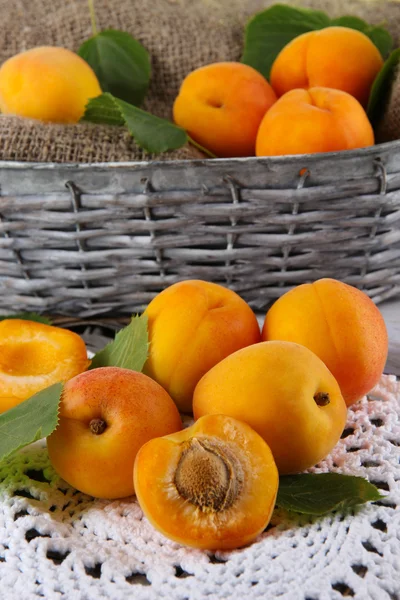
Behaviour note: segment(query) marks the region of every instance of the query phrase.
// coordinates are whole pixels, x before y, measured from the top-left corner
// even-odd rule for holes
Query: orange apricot
[[[364,110],[357,100],[351,95],[339,90],[321,87],[315,87],[307,90],[301,89],[295,89],[284,94],[269,110],[262,121],[257,135],[256,146],[256,156],[268,156],[336,151],[366,147],[374,144],[374,135],[372,127]]]
[[[330,370],[338,382],[347,405],[352,404],[368,392],[378,383],[384,368],[388,351],[388,336],[385,322],[378,308],[365,293],[352,286],[331,278],[324,278],[314,282],[297,286],[279,298],[267,312],[262,331],[262,340],[286,340],[304,345],[320,357]]]
[[[278,486],[278,472],[269,447],[259,435],[246,424],[224,415],[209,415],[200,419],[192,426],[178,433],[151,440],[138,451],[134,466],[134,482],[137,498],[145,515],[152,525],[167,537],[182,544],[203,549],[231,549],[246,545],[257,537],[267,526],[274,508]]]
[[[194,140],[218,156],[223,157],[245,156],[254,155],[257,130],[265,113],[276,100],[275,94],[267,80],[252,67],[236,62],[220,62],[201,67],[192,72],[184,79],[173,107],[173,114],[175,123],[185,129]]]
[[[58,427],[47,439],[48,452],[52,465],[60,476],[77,489],[92,496],[111,499],[129,496],[134,493],[132,475],[135,456],[141,446],[152,438],[169,434],[180,430],[182,426],[181,420],[175,404],[164,389],[144,374],[127,369],[115,367],[100,367],[81,374],[67,382],[63,390],[60,406],[60,415]]]
[[[354,96],[363,106],[367,104],[372,83],[383,65],[383,59],[375,44],[362,32],[347,27],[333,26],[319,30],[307,32],[295,38],[284,47],[276,58],[272,66],[270,77],[270,82],[278,97],[293,89],[298,88],[327,87],[342,90]]]
[[[3,412],[25,400],[39,391],[59,381],[65,381],[86,370],[90,364],[85,344],[82,338],[77,334],[71,331],[57,327],[31,321],[18,319],[7,319],[0,322],[0,412]]]
[[[95,73],[91,68],[80,56],[65,48],[44,46],[28,50],[14,56],[4,62],[0,69],[0,111],[4,114],[10,114],[46,122],[63,123],[77,123],[83,115],[87,102],[92,98],[101,94],[101,89]]]
[[[208,414],[225,414],[245,422],[261,435],[272,451],[279,473],[286,474],[301,471],[314,465],[326,456],[337,443],[346,423],[347,409],[337,382],[322,360],[305,347],[291,342],[273,341],[258,343],[233,353],[207,372],[196,386],[193,399],[193,411],[196,419]]]
[[[197,383],[204,373],[225,357],[240,348],[260,341],[260,329],[255,315],[247,303],[234,292],[220,285],[200,280],[186,280],[170,286],[155,297],[146,308],[145,313],[148,317],[148,325],[150,346],[148,359],[143,371],[166,389],[182,412],[190,413],[192,409],[192,394]]]

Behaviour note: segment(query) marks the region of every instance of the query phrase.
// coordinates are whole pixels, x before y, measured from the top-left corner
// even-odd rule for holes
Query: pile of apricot
[[[143,373],[115,366],[90,369],[83,341],[77,334],[54,327],[17,319],[0,322],[0,411],[4,411],[58,380],[64,381],[58,426],[47,440],[50,460],[61,477],[82,492],[102,498],[120,498],[135,494],[146,516],[155,527],[173,540],[203,549],[232,548],[247,544],[266,528],[274,507],[280,474],[301,472],[324,459],[337,443],[346,424],[347,407],[374,387],[383,372],[388,350],[387,332],[381,313],[365,293],[334,279],[324,279],[298,286],[279,298],[267,312],[262,329],[249,305],[233,291],[211,282],[190,280],[174,284],[157,295],[146,308],[150,347]],[[194,415],[194,425],[183,429],[181,413]]]
[[[186,130],[195,141],[219,157],[252,156],[271,156],[345,150],[374,145],[374,132],[365,111],[373,82],[383,65],[382,55],[372,41],[362,32],[344,27],[333,26],[302,34],[295,38],[282,49],[273,63],[269,81],[253,68],[242,63],[230,62],[215,63],[201,67],[186,76],[173,106],[174,121]]]

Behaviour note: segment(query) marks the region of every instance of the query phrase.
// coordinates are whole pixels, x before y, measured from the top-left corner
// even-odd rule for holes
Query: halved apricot
[[[248,544],[266,527],[271,517],[275,503],[278,486],[278,472],[271,452],[265,441],[247,424],[225,415],[208,415],[199,419],[194,425],[180,432],[151,440],[142,446],[137,455],[134,466],[134,486],[139,503],[145,515],[155,528],[169,538],[182,544],[203,549],[232,549]]]
[[[37,322],[19,319],[7,319],[0,322],[0,413],[5,411],[21,402],[47,386],[60,381],[65,381],[86,370],[90,364],[85,344],[82,338],[77,334],[71,331]]]

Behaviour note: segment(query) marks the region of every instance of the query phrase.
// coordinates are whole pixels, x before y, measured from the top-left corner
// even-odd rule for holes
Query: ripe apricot
[[[364,110],[357,100],[352,96],[339,90],[320,87],[315,87],[308,90],[298,89],[287,92],[269,110],[262,121],[257,135],[256,146],[256,156],[267,156],[327,152],[366,147],[374,144],[374,135],[372,127]]]
[[[291,342],[273,341],[259,343],[240,350],[224,359],[204,375],[195,388],[193,400],[193,411],[196,419],[208,414],[225,414],[245,422],[261,435],[270,447],[280,474],[285,474],[298,472],[314,465],[328,454],[337,443],[346,423],[347,409],[337,382],[324,363],[309,348]]]
[[[72,379],[64,386],[60,407],[60,419],[56,429],[46,440],[51,463],[60,476],[77,489],[92,496],[112,499],[128,496],[134,493],[132,475],[135,456],[141,446],[152,438],[175,432],[181,429],[182,423],[175,404],[164,389],[144,374],[127,369],[115,367],[101,367],[83,373]]]
[[[347,405],[351,404],[368,392],[378,383],[384,368],[388,351],[388,336],[384,320],[378,308],[366,294],[354,287],[331,278],[324,278],[311,283],[300,285],[280,297],[267,312],[262,331],[262,340],[285,340],[299,343],[307,347],[320,357],[330,370],[338,382]]]
[[[264,114],[276,100],[276,96],[269,83],[261,74],[251,67],[237,62],[220,62],[201,67],[192,72],[184,79],[173,107],[173,114],[175,123],[185,129],[194,140],[220,157],[229,157],[254,155],[257,131]]]
[[[68,49],[57,47],[44,46],[31,49],[14,56],[3,63],[0,69],[0,111],[4,114],[10,114],[48,122],[61,123],[77,123],[84,114],[85,106],[90,99],[101,94],[101,89],[95,74],[89,65],[80,57]]]
[[[134,466],[134,484],[139,503],[145,515],[154,527],[166,536],[179,543],[203,549],[233,549],[247,544],[266,528],[275,504],[278,486],[278,472],[269,447],[259,435],[246,424],[224,415],[209,415],[198,420],[193,426],[175,434],[152,440],[143,446],[137,454]]]
[[[260,341],[260,329],[255,315],[247,303],[234,292],[217,284],[199,280],[186,280],[168,287],[154,298],[145,310],[148,320],[149,339],[150,343],[149,357],[143,371],[154,379],[166,389],[182,412],[192,412],[192,392],[202,375],[223,358],[240,348]]]
[[[284,47],[276,58],[272,66],[270,77],[270,82],[278,97],[293,89],[298,88],[327,87],[342,90],[354,96],[363,106],[367,105],[371,87],[374,80],[383,65],[383,59],[375,44],[363,33],[354,29],[337,26],[332,26],[320,30],[307,32],[295,38]]]
[[[86,370],[90,364],[85,344],[82,338],[77,334],[68,330],[32,321],[17,319],[7,319],[0,322],[0,412],[3,412],[25,400],[39,391],[59,381],[65,381]]]

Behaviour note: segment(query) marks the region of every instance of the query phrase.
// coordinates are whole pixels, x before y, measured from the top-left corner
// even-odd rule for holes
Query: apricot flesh
[[[283,48],[273,63],[270,76],[271,84],[278,97],[295,88],[328,87],[344,91],[352,95],[365,107],[367,104],[372,83],[383,65],[383,59],[377,47],[364,33],[347,27],[334,26],[308,32],[296,37]]]
[[[262,340],[284,340],[302,344],[314,352],[328,367],[338,382],[347,405],[350,405],[367,393],[377,384],[383,372],[388,352],[388,334],[382,314],[372,300],[363,292],[352,286],[331,278],[324,278],[314,282],[300,285],[280,297],[267,312],[262,331]]]
[[[148,317],[148,325],[150,346],[148,359],[143,371],[166,389],[182,412],[190,413],[192,409],[192,397],[195,386],[204,373],[225,357],[240,348],[260,341],[260,329],[255,315],[247,303],[234,292],[217,284],[199,280],[186,280],[170,286],[155,297],[146,308],[145,313]]]
[[[73,52],[67,49],[59,47],[42,46],[25,51],[12,57],[3,63],[0,69],[0,111],[4,114],[9,114],[48,122],[61,123],[77,123],[84,114],[85,107],[89,99],[101,95],[101,89],[95,73],[83,59]]]
[[[132,475],[135,456],[140,447],[151,438],[168,434],[180,430],[182,425],[178,411],[172,400],[164,389],[144,374],[127,369],[115,367],[101,367],[86,372],[72,379],[64,386],[60,408],[60,417],[58,427],[47,439],[48,452],[52,464],[59,475],[71,485],[80,491],[96,497],[114,499],[134,494]]]
[[[270,519],[275,503],[278,486],[278,473],[270,450],[262,438],[246,424],[224,415],[209,415],[200,419],[192,426],[178,433],[152,440],[144,445],[137,454],[134,466],[134,479],[137,498],[145,515],[152,525],[167,537],[182,544],[203,549],[232,549],[248,544],[264,530]]]
[[[324,363],[312,352],[303,346],[290,342],[272,341],[259,343],[240,350],[230,355],[206,373],[196,386],[193,399],[193,409],[196,420],[208,414],[225,414],[245,422],[261,435],[271,449],[280,474],[296,473],[313,466],[327,455],[337,443],[346,423],[347,410],[337,382]]]
[[[0,412],[3,412],[25,400],[39,391],[59,381],[65,381],[86,370],[90,365],[85,344],[82,338],[77,334],[71,331],[37,322],[19,319],[6,319],[0,322]]]

